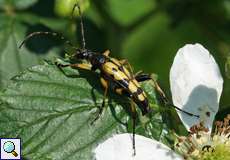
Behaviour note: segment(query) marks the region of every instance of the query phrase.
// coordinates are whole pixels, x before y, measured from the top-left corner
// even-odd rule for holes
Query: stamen
[[[214,133],[210,134],[207,128],[201,123],[198,124],[191,127],[189,135],[186,137],[178,137],[178,141],[175,146],[175,149],[185,157],[185,159],[198,160],[196,159],[203,160],[208,158],[206,157],[213,158],[218,157],[220,158],[225,157],[230,159],[230,154],[229,150],[230,144],[230,114],[222,121],[217,121],[216,120],[214,128],[215,127]]]

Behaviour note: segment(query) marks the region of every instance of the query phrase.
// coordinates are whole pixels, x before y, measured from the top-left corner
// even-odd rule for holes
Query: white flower
[[[220,73],[219,68],[212,55],[202,45],[198,44],[193,45],[191,44],[186,45],[178,51],[176,56],[175,56],[173,64],[170,71],[170,86],[174,105],[182,109],[183,110],[200,116],[200,118],[193,117],[178,111],[179,116],[187,129],[188,130],[194,125],[202,122],[211,132],[213,121],[217,112],[219,108],[219,102],[223,87],[223,79]]]
[[[136,155],[133,157],[132,140],[132,134],[121,134],[112,136],[104,142],[98,145],[94,152],[96,160],[170,160],[181,160],[190,156],[202,158],[203,153],[206,146],[211,146],[212,151],[216,149],[214,143],[218,139],[222,140],[221,144],[227,144],[225,149],[229,147],[229,134],[230,130],[229,123],[224,126],[228,132],[224,132],[223,136],[217,136],[221,131],[217,132],[216,136],[211,137],[209,131],[211,131],[213,121],[219,107],[219,102],[223,84],[223,80],[218,67],[214,59],[204,47],[199,44],[194,45],[186,45],[178,51],[173,63],[170,73],[170,80],[172,96],[174,105],[186,111],[200,116],[200,118],[190,116],[182,112],[178,111],[179,116],[187,129],[193,131],[188,137],[178,137],[178,141],[175,146],[176,150],[181,154],[179,155],[163,144],[155,140],[138,135],[135,136],[136,148]],[[209,157],[210,150],[206,150],[208,154],[204,155]]]
[[[132,134],[124,133],[126,134],[121,134],[115,135],[111,137],[104,142],[98,145],[94,152],[96,160],[182,160],[182,158],[171,150],[170,148],[163,144],[155,140],[139,135],[135,135],[135,140],[136,144],[135,146],[137,151],[135,156],[133,156],[132,139]]]

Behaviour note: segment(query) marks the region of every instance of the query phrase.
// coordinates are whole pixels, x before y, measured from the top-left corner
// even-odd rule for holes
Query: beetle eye
[[[104,57],[100,57],[99,60],[100,63],[104,63],[105,61]]]

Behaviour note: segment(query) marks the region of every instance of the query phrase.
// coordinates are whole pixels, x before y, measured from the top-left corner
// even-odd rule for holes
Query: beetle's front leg
[[[109,49],[108,51],[107,49],[104,53],[103,51],[103,55],[108,57],[110,53]]]
[[[123,65],[125,65],[129,68],[128,69],[131,73],[132,75],[133,73],[133,69],[131,65],[130,64],[127,59],[123,59],[118,61]]]
[[[79,63],[73,64],[61,64],[56,62],[55,64],[60,68],[69,67],[82,69],[87,70],[92,70],[92,65],[87,63],[81,63],[77,64]]]

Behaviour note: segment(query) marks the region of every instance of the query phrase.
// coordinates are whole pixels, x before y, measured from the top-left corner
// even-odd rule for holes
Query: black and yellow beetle
[[[98,114],[94,121],[99,118],[99,114],[100,115],[105,104],[105,99],[107,95],[109,87],[115,92],[120,95],[124,95],[130,98],[131,102],[131,112],[133,120],[133,143],[134,155],[135,153],[135,137],[136,113],[136,109],[133,102],[141,109],[142,115],[146,115],[151,111],[148,99],[145,92],[144,92],[139,83],[140,82],[152,79],[155,85],[155,87],[158,92],[163,100],[165,104],[169,104],[167,99],[164,93],[159,86],[156,81],[153,80],[149,74],[144,74],[141,72],[133,75],[132,70],[129,64],[126,60],[120,60],[113,58],[109,56],[110,52],[109,49],[103,53],[99,53],[91,51],[85,48],[85,42],[83,25],[80,7],[77,5],[75,5],[74,8],[77,6],[79,10],[79,14],[81,19],[82,46],[82,49],[75,48],[69,41],[65,42],[70,45],[77,50],[75,52],[70,58],[75,61],[78,60],[85,60],[89,63],[84,63],[64,64],[56,63],[57,66],[61,68],[66,67],[70,67],[79,69],[83,69],[93,71],[100,70],[100,79],[101,83],[105,90],[102,105]],[[32,37],[38,35],[42,35],[60,36],[60,38],[64,40],[65,38],[57,33],[49,32],[33,32],[24,39],[24,40],[19,47],[20,49],[26,41]],[[191,115],[193,114],[185,112],[187,111],[181,111]],[[181,110],[174,106],[177,109]]]
[[[76,52],[71,56],[71,60],[75,61],[78,60],[86,60],[88,63],[64,64],[55,63],[60,68],[65,67],[69,67],[93,71],[100,70],[100,79],[101,83],[105,90],[102,105],[99,109],[98,115],[95,118],[93,122],[98,119],[103,110],[105,104],[105,100],[109,89],[110,88],[115,92],[121,95],[128,96],[131,100],[131,113],[133,121],[133,143],[134,155],[135,153],[135,136],[136,114],[136,109],[132,102],[135,102],[140,109],[143,115],[145,115],[150,112],[150,108],[148,99],[145,93],[141,87],[139,82],[151,79],[149,75],[140,73],[135,76],[130,70],[128,70],[126,66],[130,66],[126,60],[118,60],[109,56],[109,52],[108,50],[103,53],[102,54],[85,49],[85,45],[83,25],[81,19],[82,31],[82,37],[83,37],[82,41],[83,45],[82,49],[77,49],[76,47]],[[26,41],[32,37],[43,34],[48,35],[55,36],[59,36],[59,34],[50,32],[33,32],[25,38],[25,39],[21,44],[19,48],[21,48]],[[72,46],[72,44],[68,41],[65,42]],[[61,36],[61,40],[65,38]]]

